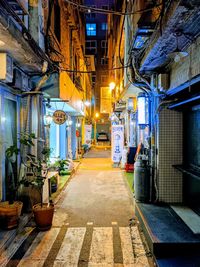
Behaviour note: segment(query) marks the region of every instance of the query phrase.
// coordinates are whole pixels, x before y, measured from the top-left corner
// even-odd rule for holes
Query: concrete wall
[[[179,62],[172,65],[170,76],[170,89],[172,89],[180,85],[194,77],[200,74],[200,59],[199,61],[200,53],[200,38],[198,38],[187,50],[189,54],[188,56],[184,58]]]

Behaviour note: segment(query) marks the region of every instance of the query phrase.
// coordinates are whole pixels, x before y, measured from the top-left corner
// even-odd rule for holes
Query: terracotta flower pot
[[[34,218],[38,229],[42,231],[45,231],[50,229],[52,225],[53,216],[54,212],[54,206],[53,204],[43,203],[42,207],[41,208],[41,204],[37,204],[33,206],[33,208]]]
[[[18,226],[19,218],[21,214],[23,203],[20,201],[16,201],[12,204],[8,204],[10,203],[7,201],[5,202],[0,202],[0,224],[1,228],[6,229],[12,229],[17,227]]]

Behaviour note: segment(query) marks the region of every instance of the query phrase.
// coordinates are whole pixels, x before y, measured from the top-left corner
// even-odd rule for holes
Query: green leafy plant
[[[52,152],[53,149],[48,147],[49,146],[44,146],[44,147],[41,153],[44,155],[46,163],[47,162],[49,162],[50,158],[50,156]]]
[[[40,201],[42,206],[43,201],[42,197],[43,193],[43,188],[45,177],[46,172],[47,174],[47,167],[45,163],[40,160],[37,160],[35,156],[29,153],[27,153],[25,157],[25,161],[24,163],[21,156],[21,160],[28,170],[25,174],[20,181],[16,182],[18,183],[12,187],[11,192],[12,190],[11,195],[15,192],[15,196],[17,194],[19,186],[23,185],[26,187],[30,186],[34,186],[38,191],[40,194]],[[24,147],[30,148],[34,146],[34,139],[38,139],[37,138],[34,133],[21,133],[20,136],[19,141],[21,146],[26,146]],[[12,145],[6,149],[6,156],[10,161],[14,154],[15,155],[17,156],[19,154],[20,150],[17,146],[18,145]],[[46,149],[46,153],[47,155],[47,151]],[[49,149],[48,152],[49,154]]]
[[[50,179],[51,185],[56,184],[57,184],[57,177],[56,176],[52,176]]]
[[[9,168],[10,172],[8,175],[7,180],[8,178],[9,197],[9,203],[12,204],[17,197],[19,185],[20,185],[19,180],[15,181],[14,177],[13,164],[15,164],[17,160],[17,156],[18,156],[20,152],[20,148],[18,148],[17,144],[15,144],[8,147],[5,152],[6,158]],[[21,133],[20,136],[19,140],[20,144],[21,144],[27,147],[30,147],[34,145],[33,140],[33,139],[37,139],[36,138],[34,133],[29,134],[25,133]]]

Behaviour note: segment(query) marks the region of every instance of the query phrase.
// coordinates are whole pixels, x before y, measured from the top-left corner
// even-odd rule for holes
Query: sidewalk
[[[10,244],[12,243],[16,236],[23,232],[24,230],[24,228],[32,218],[32,213],[27,213],[29,214],[24,214],[21,216],[20,217],[19,226],[15,229],[10,230],[6,230],[0,229],[0,256],[2,252],[7,249]],[[80,162],[74,162],[75,167],[74,168],[72,172],[69,176],[69,177],[64,184],[63,183],[60,189],[59,187],[59,194],[55,194],[52,199],[55,204],[58,202],[62,192],[72,177],[73,177],[77,170],[80,164]]]

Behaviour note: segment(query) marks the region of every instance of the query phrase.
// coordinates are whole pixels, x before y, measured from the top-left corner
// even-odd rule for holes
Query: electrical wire
[[[7,16],[8,16],[8,14],[12,15],[12,16],[19,24],[21,26],[24,39],[28,42],[30,46],[33,50],[40,58],[40,59],[44,60],[48,62],[51,67],[52,65],[52,63],[50,59],[49,58],[38,45],[35,40],[34,40],[24,24],[19,17],[15,12],[10,6],[7,1],[3,0],[1,0],[1,5],[3,8],[1,9],[3,13]],[[7,13],[6,15],[5,13],[5,9]]]
[[[92,73],[95,71],[89,71],[75,70],[66,69],[61,67],[59,67],[61,71],[63,71],[71,73],[75,72],[76,73]],[[126,65],[128,66],[119,67],[115,67],[111,69],[107,69],[104,71],[111,71],[120,69],[124,69],[130,67],[130,65]]]
[[[110,14],[117,15],[121,16],[130,15],[138,14],[150,11],[151,10],[156,7],[160,6],[162,4],[155,5],[155,6],[151,8],[143,9],[132,12],[121,12],[117,11],[109,10],[98,8],[88,6],[79,4],[69,0],[65,0],[65,2],[77,8],[81,11],[88,13],[93,13],[91,12],[106,14]]]

